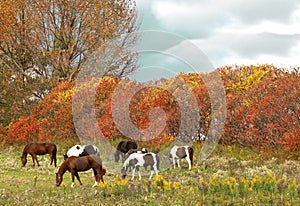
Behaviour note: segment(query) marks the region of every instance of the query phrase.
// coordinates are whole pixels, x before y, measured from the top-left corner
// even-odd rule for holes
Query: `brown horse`
[[[33,166],[35,166],[35,160],[38,166],[40,166],[39,161],[38,163],[37,155],[42,155],[49,154],[50,156],[50,161],[51,161],[50,165],[52,165],[54,159],[54,165],[56,168],[56,163],[57,159],[56,158],[57,148],[55,144],[51,143],[30,143],[26,145],[24,149],[21,158],[23,168],[26,165],[27,161],[27,154],[30,154],[32,157],[33,162]]]
[[[72,177],[72,183],[71,187],[75,186],[74,185],[74,177],[75,175],[78,181],[79,181],[80,185],[82,185],[82,183],[78,174],[78,172],[82,171],[86,171],[90,169],[93,169],[95,180],[95,182],[93,186],[94,188],[99,182],[101,178],[102,183],[103,181],[104,183],[103,176],[105,175],[106,171],[102,166],[102,162],[99,156],[97,155],[87,155],[89,156],[84,156],[80,157],[72,156],[65,160],[60,167],[57,173],[56,174],[56,186],[60,186],[61,182],[62,182],[64,173],[68,170],[71,173]]]

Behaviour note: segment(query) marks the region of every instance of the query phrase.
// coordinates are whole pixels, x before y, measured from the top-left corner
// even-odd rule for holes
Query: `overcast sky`
[[[156,30],[172,32],[183,37],[194,44],[207,55],[210,60],[215,67],[220,67],[226,65],[243,64],[243,65],[267,63],[285,67],[294,66],[300,66],[299,62],[300,56],[300,0],[228,0],[224,1],[218,0],[137,0],[137,5],[141,23],[141,30]]]

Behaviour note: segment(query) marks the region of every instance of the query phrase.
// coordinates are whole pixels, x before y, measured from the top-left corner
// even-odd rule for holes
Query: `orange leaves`
[[[20,142],[22,143],[30,141],[35,140],[38,138],[38,133],[39,129],[38,120],[33,116],[26,116],[28,117],[24,117],[12,123],[9,128],[9,133],[8,142],[10,143],[17,142],[15,141]]]
[[[281,144],[283,144],[284,149],[288,152],[294,151],[298,151],[300,147],[300,128],[298,127],[293,131],[284,133],[284,135],[282,137]]]
[[[92,123],[91,129],[79,128],[83,133],[79,134],[93,138],[98,126],[105,138],[118,138],[124,136],[117,126],[115,121],[117,116],[121,117],[121,121],[127,126],[127,120],[122,119],[124,113],[128,113],[132,124],[140,131],[145,131],[151,126],[156,129],[160,127],[159,123],[167,123],[161,132],[143,142],[145,146],[159,145],[171,142],[178,134],[181,125],[180,118],[184,111],[180,106],[179,102],[184,102],[191,89],[198,104],[200,117],[199,128],[204,134],[208,131],[210,122],[212,118],[211,107],[212,96],[208,93],[206,86],[202,80],[203,74],[180,74],[176,77],[162,80],[153,84],[144,84],[135,82],[128,79],[119,79],[108,77],[97,80],[88,80],[78,88],[74,89],[74,83],[68,82],[62,82],[47,95],[39,104],[33,112],[33,116],[24,118],[11,124],[9,130],[10,141],[26,141],[33,138],[76,138],[72,115],[85,114],[86,110],[95,107],[96,121]],[[300,78],[299,71],[288,72],[271,66],[262,65],[258,66],[241,67],[234,69],[229,67],[219,69],[227,92],[227,120],[221,140],[222,144],[230,144],[234,143],[260,150],[265,154],[275,149],[282,149],[286,151],[297,151],[300,147]],[[79,94],[79,99],[83,103],[72,111],[72,99],[75,94]],[[243,90],[236,90],[236,81],[240,86],[251,80],[251,74],[257,77],[248,88],[239,87]],[[95,101],[88,102],[87,97],[92,94],[95,89]],[[159,107],[165,115],[151,115]],[[113,103],[118,103],[119,109],[113,112]],[[122,82],[120,93],[116,96],[116,89]],[[128,107],[126,107],[126,97],[130,97]],[[263,74],[263,79],[259,77]],[[188,84],[183,84],[183,80]]]
[[[235,74],[244,72],[244,67],[238,67],[237,70],[231,70],[227,68],[222,73],[224,81],[229,84],[225,84],[227,91],[228,122],[225,130],[230,131],[230,134],[224,134],[223,142],[228,143],[237,138],[242,145],[257,148],[262,148],[267,152],[273,149],[284,148],[299,148],[297,141],[292,139],[300,126],[299,111],[298,107],[300,99],[300,80],[299,71],[288,72],[287,70],[279,69],[269,65],[261,65],[245,68],[245,74]],[[244,81],[248,81],[250,76],[245,79],[244,76],[253,73],[262,74],[266,74],[262,79],[258,78],[256,83],[241,93],[235,93],[236,86],[231,87],[230,85],[237,85],[233,82],[239,82],[239,86],[245,84]],[[244,78],[235,78],[238,76]]]

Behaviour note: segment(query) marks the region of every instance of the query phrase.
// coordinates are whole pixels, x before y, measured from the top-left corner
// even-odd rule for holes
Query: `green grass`
[[[110,160],[102,162],[108,173],[104,176],[105,184],[101,184],[97,187],[92,188],[94,181],[92,170],[79,173],[84,186],[80,187],[77,180],[75,180],[75,188],[70,188],[71,176],[69,172],[65,173],[62,186],[55,187],[55,172],[59,169],[50,165],[49,155],[38,156],[41,166],[33,168],[30,155],[26,167],[21,167],[20,154],[21,149],[11,147],[0,153],[0,205],[85,205],[198,205],[292,205],[300,204],[300,184],[298,176],[300,172],[300,162],[273,158],[264,161],[257,153],[250,150],[243,150],[233,146],[229,147],[218,146],[209,158],[203,162],[197,162],[197,156],[201,150],[201,145],[194,145],[195,151],[195,166],[190,172],[187,168],[187,164],[183,160],[181,169],[173,168],[169,165],[165,169],[160,171],[159,176],[148,181],[149,174],[142,169],[143,176],[141,181],[137,180],[131,181],[121,181],[120,174],[121,163],[117,164]],[[58,166],[63,162],[62,151],[58,152]],[[130,173],[127,180],[132,176]],[[233,185],[232,181],[236,181]]]

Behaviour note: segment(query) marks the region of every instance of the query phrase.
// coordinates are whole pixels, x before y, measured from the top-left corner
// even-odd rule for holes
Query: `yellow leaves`
[[[124,186],[128,185],[128,180],[124,179],[122,179],[118,176],[116,179],[116,181],[115,185],[118,186]]]
[[[175,190],[179,188],[180,186],[181,185],[177,182],[173,182],[173,189],[175,189]]]
[[[61,182],[61,187],[66,188],[67,188],[67,185],[63,182],[62,184]]]
[[[267,174],[267,179],[271,182],[276,182],[276,176],[269,172]]]
[[[70,90],[67,90],[59,94],[59,98],[58,98],[60,102],[65,102],[69,101],[72,97],[73,93],[73,89],[68,89]]]
[[[159,190],[168,190],[177,189],[179,187],[179,183],[177,182],[173,182],[167,181],[160,175],[156,175],[153,182],[152,183],[155,188]]]
[[[109,186],[106,182],[102,183],[104,182],[100,182],[98,185],[98,187],[105,188],[107,188]]]
[[[232,90],[236,92],[241,92],[245,90],[246,91],[254,86],[259,82],[267,75],[269,74],[269,72],[268,70],[264,71],[261,67],[256,67],[254,66],[251,70],[246,72],[243,70],[237,72],[237,79],[231,86]]]
[[[228,90],[234,93],[242,93],[250,89],[256,85],[260,82],[268,75],[269,75],[271,70],[275,68],[272,67],[267,65],[251,65],[253,66],[248,66],[238,67],[238,65],[235,69],[227,68],[226,67],[221,70],[222,74],[223,77],[225,81],[228,81],[225,86],[227,91]]]

